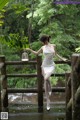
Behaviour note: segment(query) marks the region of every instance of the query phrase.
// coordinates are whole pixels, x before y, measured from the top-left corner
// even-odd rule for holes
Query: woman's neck
[[[48,45],[50,43],[47,41],[46,40],[45,45]]]

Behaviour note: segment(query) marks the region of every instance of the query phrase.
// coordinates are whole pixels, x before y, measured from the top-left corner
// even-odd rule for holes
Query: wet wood
[[[66,84],[66,120],[70,120],[69,119],[71,120],[72,119],[71,110],[72,109],[68,109],[68,106],[70,105],[68,105],[71,98],[71,73],[67,73],[65,74]]]
[[[8,65],[24,65],[29,64],[27,65],[31,64],[29,65],[33,64],[33,65],[38,63],[36,62],[38,61],[6,61],[5,64]]]
[[[8,93],[38,93],[38,89],[36,88],[8,88]],[[52,90],[52,92],[65,92],[65,87],[53,87]],[[42,91],[44,92],[44,88]]]
[[[5,76],[10,77],[37,77],[37,74],[8,74]],[[27,78],[27,80],[28,80],[28,79]]]
[[[7,86],[7,78],[5,77],[3,77],[2,82],[1,80],[2,92],[3,90],[6,91],[5,94],[3,93],[1,94],[4,94],[4,96],[2,100],[2,106],[3,108],[7,108],[8,106],[8,99]],[[6,69],[5,60],[5,56],[0,56],[0,63],[4,64],[3,65],[1,69],[1,75],[4,76],[6,76]]]
[[[72,98],[71,98],[68,103],[67,105],[67,109],[70,110],[72,110]]]
[[[80,86],[79,86],[76,92],[75,97],[76,104],[80,103]]]
[[[8,65],[21,65],[32,64],[34,64],[32,65],[37,64],[37,60],[35,61],[6,61],[5,64]],[[71,65],[71,61],[53,61],[57,64],[66,64]]]
[[[1,61],[3,61],[2,64],[0,60],[0,68],[2,68],[1,75],[2,73],[2,85],[5,92],[3,92],[3,97],[4,95],[3,99],[3,103],[4,107],[7,107],[8,105],[8,97],[7,93],[28,93],[26,92],[31,93],[31,92],[34,93],[38,93],[38,111],[41,112],[43,111],[43,91],[44,93],[43,84],[43,78],[41,70],[41,57],[39,56],[38,55],[36,61],[6,61],[5,62],[5,58],[6,57],[2,56],[4,59],[4,60]],[[13,89],[9,88],[7,91],[7,77],[37,77],[38,81],[38,88],[24,89]],[[30,64],[37,65],[37,74],[33,73],[35,74],[6,74],[6,66],[11,65],[32,65]],[[54,87],[53,89],[52,87],[52,92],[65,92],[65,87]],[[71,61],[65,61],[67,62],[61,61],[53,61],[57,64],[66,64],[71,65]],[[54,73],[56,74],[52,74],[52,76],[58,77],[62,76],[60,77],[65,77],[65,73],[60,74]]]
[[[0,113],[2,110],[1,99],[1,73],[0,76]]]
[[[80,79],[79,76],[79,72],[77,72],[77,69],[79,65],[80,61],[80,54],[73,54],[72,57],[72,78],[71,82],[72,86],[72,120],[79,120],[80,119],[78,115],[80,114],[80,111],[77,110],[80,109],[79,105],[80,107],[80,103],[78,104],[76,104],[76,100],[75,95],[78,88],[80,81],[79,83]],[[80,69],[80,68],[79,67],[79,69]]]
[[[8,74],[5,76],[10,77],[37,77],[37,74]],[[60,74],[54,73],[56,74],[52,74],[51,76],[58,77],[65,77],[65,73],[61,74]]]
[[[42,74],[41,65],[42,63],[41,56],[37,56],[37,72],[38,86],[38,112],[43,112],[43,79],[44,81]]]

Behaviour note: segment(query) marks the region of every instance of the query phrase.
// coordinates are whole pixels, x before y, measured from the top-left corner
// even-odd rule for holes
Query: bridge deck
[[[51,107],[50,111],[48,111],[46,110],[46,106],[44,102],[44,109],[43,113],[38,113],[37,111],[38,107],[37,104],[26,104],[26,106],[24,102],[24,104],[16,104],[18,103],[14,104],[14,106],[10,104],[9,109],[9,120],[65,120],[65,102],[53,102],[55,103],[51,103]]]

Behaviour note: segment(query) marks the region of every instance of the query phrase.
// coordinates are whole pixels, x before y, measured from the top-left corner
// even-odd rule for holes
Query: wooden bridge
[[[17,119],[26,120],[27,115],[28,116],[28,120],[32,120],[33,118],[37,120],[54,120],[52,119],[59,120],[80,120],[80,54],[73,54],[72,57],[71,61],[64,62],[62,61],[55,61],[56,64],[67,64],[71,66],[71,72],[67,73],[68,72],[60,74],[55,73],[55,77],[56,76],[60,76],[65,77],[65,87],[54,87],[52,88],[52,92],[58,92],[65,93],[66,99],[65,97],[65,101],[60,103],[61,102],[53,103],[51,106],[51,110],[48,114],[44,109],[43,104],[43,94],[44,90],[42,86],[43,86],[43,78],[41,72],[41,61],[42,61],[40,56],[37,56],[37,60],[35,61],[29,61],[25,62],[21,61],[7,61],[5,60],[5,56],[0,56],[0,90],[0,112],[3,111],[7,111],[9,110],[8,103],[8,93],[37,93],[38,97],[38,105],[37,110],[39,110],[34,113],[36,114],[31,114],[30,115],[31,111],[30,109],[30,113],[26,111],[26,113],[23,113],[22,116],[24,118],[18,118],[18,116],[17,115]],[[28,78],[33,77],[37,77],[38,83],[38,87],[36,88],[29,88],[15,89],[7,88],[7,83],[8,77],[23,77]],[[29,64],[33,64],[37,66],[37,74],[7,74],[6,68],[11,65],[27,65]],[[60,111],[55,113],[54,110],[56,106],[59,107],[60,107]],[[30,116],[32,116],[34,117],[30,119]],[[3,92],[2,91],[2,96],[1,93],[1,88]],[[54,74],[52,75],[53,77],[54,75]],[[63,111],[61,109],[62,107]],[[13,118],[10,119],[13,120]],[[43,115],[44,112],[44,117]]]

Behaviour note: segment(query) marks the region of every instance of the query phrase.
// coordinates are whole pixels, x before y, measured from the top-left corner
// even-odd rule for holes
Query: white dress
[[[44,77],[46,76],[48,79],[54,71],[55,68],[55,64],[53,60],[54,54],[55,53],[54,47],[52,45],[48,44],[48,45],[45,45],[43,46],[43,56],[44,56],[44,58],[42,63],[42,66],[41,67],[42,67],[42,73]],[[46,75],[47,75],[47,76]]]

